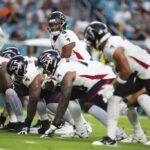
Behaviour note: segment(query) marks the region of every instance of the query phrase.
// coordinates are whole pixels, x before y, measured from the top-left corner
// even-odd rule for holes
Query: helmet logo
[[[9,67],[9,69],[10,71],[15,73],[16,74],[17,74],[19,67],[18,69],[19,64],[16,59],[15,61],[14,59],[14,61],[12,61]]]
[[[49,62],[52,63],[52,59],[49,54],[45,53],[47,54],[44,54],[41,58],[41,63],[45,63]]]
[[[27,71],[27,62],[22,60],[23,61],[14,60],[10,60],[10,65],[8,66],[9,70],[11,73],[12,74],[13,74],[19,77],[23,77],[24,75]]]
[[[88,27],[87,32],[88,37],[89,37],[94,40],[95,38],[95,34],[94,36],[93,29],[90,27]]]
[[[52,59],[50,55],[51,54],[46,54],[48,53],[44,54],[45,55],[41,56],[40,62],[42,65],[45,71],[46,69],[48,72],[47,68],[48,69],[49,64],[52,64]]]
[[[100,35],[104,33],[107,33],[108,32],[107,28],[106,28],[102,30],[100,29],[98,33]]]
[[[11,53],[7,53],[3,55],[3,57],[11,59],[12,57],[11,58]]]

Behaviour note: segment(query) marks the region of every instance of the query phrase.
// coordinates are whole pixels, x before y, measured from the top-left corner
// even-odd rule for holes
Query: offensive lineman
[[[73,100],[72,98],[73,92],[74,94],[75,89],[80,91],[76,97],[85,97],[85,95],[89,92],[88,96],[85,98],[87,101],[88,97],[89,99],[94,101],[94,99],[97,95],[97,93],[101,90],[101,86],[105,84],[109,84],[115,76],[110,67],[103,65],[98,62],[90,61],[82,61],[76,60],[64,59],[60,60],[56,51],[47,51],[41,55],[38,62],[39,66],[42,66],[44,70],[49,76],[51,75],[55,76],[53,77],[57,86],[61,85],[61,89],[62,95],[60,98],[59,105],[57,111],[56,116],[53,123],[50,127],[45,133],[42,137],[46,137],[51,135],[61,124],[61,119],[63,116],[65,112],[68,105],[70,99]],[[78,130],[83,130],[81,127],[81,122],[77,125],[77,132],[77,133],[81,133]],[[96,105],[93,105],[96,110],[97,108],[97,112],[99,107],[96,106]],[[93,70],[94,66],[96,66],[100,69],[97,69]],[[97,103],[99,103],[100,99],[98,99]],[[89,104],[93,103],[89,101]],[[82,133],[85,134],[85,131]],[[105,119],[107,120],[107,116]]]
[[[1,50],[0,63],[1,66],[0,71],[1,83],[0,87],[0,91],[3,95],[3,97],[5,100],[6,108],[8,112],[10,118],[10,122],[9,123],[4,129],[11,129],[19,131],[22,127],[23,126],[24,118],[23,114],[22,105],[19,98],[17,94],[12,87],[12,83],[8,74],[6,70],[7,62],[8,64],[9,59],[15,56],[20,54],[20,52],[18,48],[14,47],[9,47],[2,51]],[[3,124],[4,124],[5,119],[1,116],[3,119],[2,125]],[[16,120],[15,118],[16,115]]]

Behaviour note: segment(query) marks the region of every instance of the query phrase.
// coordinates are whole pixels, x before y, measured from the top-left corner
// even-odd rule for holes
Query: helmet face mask
[[[61,22],[59,21],[60,22],[53,21],[55,22],[49,22],[49,28],[48,28],[50,33],[55,36],[56,35],[60,34],[61,28]]]
[[[22,77],[26,74],[27,70],[27,65],[24,61],[24,64],[22,61],[19,65],[18,69],[15,73],[16,76],[21,77]]]
[[[51,34],[54,36],[58,36],[62,30],[64,30],[66,27],[66,19],[65,15],[61,12],[57,11],[53,12],[48,16],[48,30],[50,33]]]

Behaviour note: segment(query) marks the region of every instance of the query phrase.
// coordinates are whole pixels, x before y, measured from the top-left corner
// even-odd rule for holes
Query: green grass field
[[[50,138],[45,139],[41,139],[39,135],[35,135],[31,134],[27,135],[17,135],[16,133],[12,133],[4,131],[0,131],[0,150],[99,150],[97,149],[108,150],[114,149],[123,150],[150,150],[150,146],[146,146],[142,144],[132,144],[118,143],[118,147],[95,146],[91,145],[92,141],[100,139],[102,136],[106,135],[106,128],[99,123],[99,122],[89,115],[85,115],[86,119],[91,123],[93,130],[93,132],[89,138],[85,139],[61,139],[57,136]],[[133,131],[126,117],[120,117],[119,122],[119,126],[125,128],[125,131],[129,134],[133,134]],[[150,139],[150,121],[145,117],[140,117],[140,120],[143,128],[146,133],[149,141]]]

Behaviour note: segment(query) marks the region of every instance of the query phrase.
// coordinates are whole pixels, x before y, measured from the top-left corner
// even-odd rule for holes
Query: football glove
[[[46,90],[54,91],[55,89],[55,81],[51,79],[45,79],[42,83],[41,85],[42,89],[45,89],[43,90],[48,89]]]
[[[52,137],[54,133],[57,128],[56,126],[52,124],[53,125],[50,125],[49,129],[45,131],[45,132],[41,137],[41,138]]]
[[[111,85],[107,84],[103,86],[102,85],[102,89],[103,90],[99,91],[98,95],[102,95],[103,96],[103,100],[106,104],[107,103],[109,99],[113,96],[114,90],[114,89],[113,85],[109,84]]]
[[[27,135],[29,132],[29,128],[27,127],[23,127],[21,131],[17,133],[19,134],[17,135]]]

